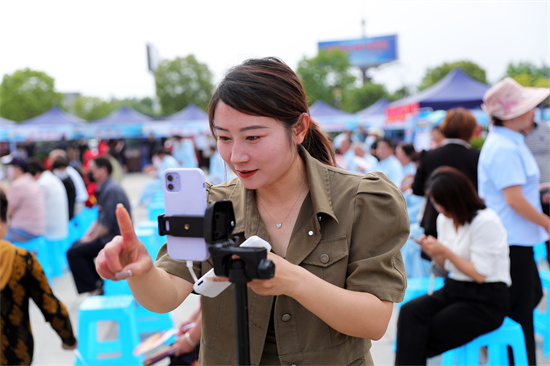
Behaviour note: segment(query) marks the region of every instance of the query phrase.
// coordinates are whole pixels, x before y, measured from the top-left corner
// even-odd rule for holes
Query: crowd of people
[[[236,226],[233,233],[240,241],[257,234],[273,246],[267,257],[276,264],[275,278],[249,282],[251,333],[251,362],[258,364],[302,363],[307,364],[371,364],[370,341],[380,339],[387,329],[393,305],[403,300],[408,270],[401,251],[409,236],[410,223],[417,220],[424,233],[416,241],[422,253],[416,260],[433,263],[439,276],[446,277],[443,289],[407,302],[399,309],[395,365],[426,365],[427,359],[461,345],[500,326],[507,315],[523,328],[530,364],[536,364],[533,313],[543,294],[532,247],[550,238],[550,127],[544,122],[534,122],[534,108],[550,95],[549,89],[524,88],[508,77],[495,85],[485,94],[483,107],[493,122],[481,152],[469,145],[478,127],[475,117],[465,108],[450,109],[442,123],[432,129],[430,150],[417,152],[413,144],[391,139],[378,127],[343,132],[329,140],[309,114],[306,95],[296,74],[278,58],[251,59],[231,69],[215,91],[208,109],[211,129],[215,138],[179,136],[161,140],[151,133],[145,144],[143,171],[151,176],[151,182],[144,188],[138,203],[147,206],[162,188],[161,173],[168,168],[202,167],[208,175],[208,202],[230,198],[235,208]],[[41,236],[53,240],[67,237],[68,222],[86,206],[98,205],[98,218],[83,236],[70,245],[66,255],[78,294],[102,295],[103,279],[127,280],[136,299],[148,309],[159,312],[173,311],[191,292],[195,276],[200,277],[213,267],[211,262],[194,262],[193,273],[183,263],[169,257],[163,245],[155,262],[133,232],[130,200],[120,183],[127,171],[124,140],[61,142],[42,161],[36,158],[36,145],[29,140],[17,153],[2,157],[6,181],[0,192],[6,192],[6,218],[2,218],[3,242],[25,242]],[[216,298],[203,298],[200,307],[181,328],[174,366],[184,354],[192,353],[205,364],[236,363],[233,317],[218,317],[221,311],[233,313],[233,297],[227,292]],[[66,322],[57,329],[66,349],[77,347],[65,308],[57,302]],[[2,277],[2,321],[10,315],[3,310],[12,306]],[[17,260],[2,256],[1,273]],[[32,254],[16,250],[30,264],[38,263]],[[2,344],[2,363],[14,357]],[[2,333],[12,331],[3,325]]]

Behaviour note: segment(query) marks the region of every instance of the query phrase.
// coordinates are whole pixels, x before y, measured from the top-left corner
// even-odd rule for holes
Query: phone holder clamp
[[[204,216],[165,216],[165,214],[158,215],[158,230],[160,236],[168,235],[180,237],[204,237]]]

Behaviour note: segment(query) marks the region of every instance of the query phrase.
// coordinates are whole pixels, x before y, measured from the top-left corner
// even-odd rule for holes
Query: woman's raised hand
[[[143,243],[139,241],[134,231],[132,223],[129,214],[122,204],[117,204],[116,213],[117,220],[121,234],[105,245],[98,255],[96,261],[96,270],[101,277],[112,280],[121,280],[133,276],[137,276],[148,272],[153,266],[153,262]]]

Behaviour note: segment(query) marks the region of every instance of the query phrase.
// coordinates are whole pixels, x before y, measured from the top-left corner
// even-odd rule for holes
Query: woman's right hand
[[[152,269],[153,262],[143,243],[139,241],[134,231],[130,216],[122,204],[117,204],[116,213],[117,220],[121,234],[105,245],[98,255],[96,261],[96,269],[99,275],[105,279],[114,280],[121,280],[133,276],[137,276],[145,273]]]

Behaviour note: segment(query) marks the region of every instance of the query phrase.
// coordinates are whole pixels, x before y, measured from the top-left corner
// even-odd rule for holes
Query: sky
[[[139,98],[155,96],[154,76],[147,70],[146,43],[154,45],[162,59],[171,60],[193,54],[199,62],[206,64],[214,74],[214,83],[218,82],[228,68],[250,57],[278,56],[296,71],[301,59],[314,57],[318,51],[318,42],[346,40],[397,34],[398,60],[368,71],[374,82],[384,84],[391,92],[403,86],[415,88],[429,69],[451,61],[470,60],[486,70],[489,83],[495,83],[503,77],[509,62],[529,61],[538,66],[550,65],[550,0],[499,1],[491,0],[462,1],[320,0],[227,0],[223,1],[205,0],[0,0],[0,77],[25,68],[42,71],[54,78],[56,91],[67,93],[77,92],[85,96],[104,98]]]

